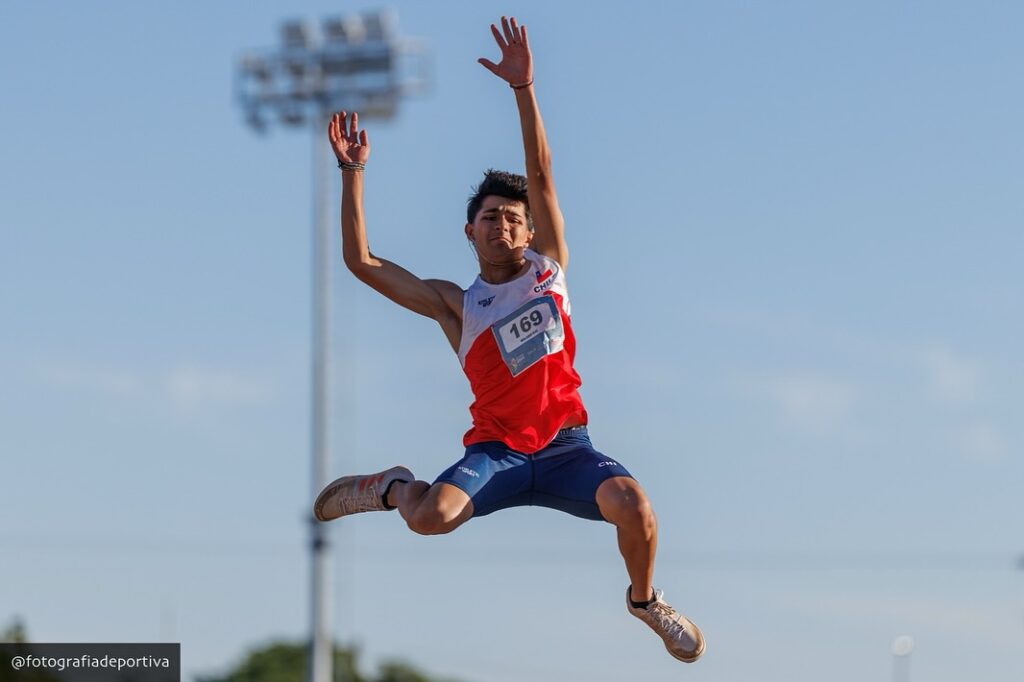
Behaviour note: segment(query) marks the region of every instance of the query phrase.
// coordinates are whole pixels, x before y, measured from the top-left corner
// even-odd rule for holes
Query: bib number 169
[[[544,320],[542,313],[538,310],[533,310],[527,315],[522,316],[519,320],[515,320],[508,328],[507,332],[517,340],[526,336],[532,329],[540,327]]]
[[[554,300],[549,296],[543,296],[529,301],[511,314],[500,320],[492,326],[502,357],[514,377],[547,355],[561,350],[564,336],[560,315]]]

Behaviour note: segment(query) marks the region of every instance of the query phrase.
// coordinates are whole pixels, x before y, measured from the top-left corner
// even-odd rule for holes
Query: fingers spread
[[[529,45],[527,35],[527,30],[525,24],[520,27],[520,33],[522,44],[529,49]]]
[[[497,75],[497,65],[489,60],[484,58],[477,59],[477,61],[493,73]]]
[[[503,32],[506,41],[510,44],[514,42],[514,36],[511,29],[507,18],[503,16],[501,19]]]
[[[516,21],[514,17],[510,17],[510,23],[512,36],[514,42],[521,42],[521,37],[519,28]]]
[[[491,24],[491,30],[494,37],[499,46],[503,51],[507,48],[507,44],[505,40],[494,24]]]
[[[351,122],[350,135],[351,137],[355,137],[358,129],[358,114],[354,111],[351,118]]]
[[[368,147],[368,139],[367,132],[364,128],[364,130],[360,131],[359,138],[360,144],[364,147]]]

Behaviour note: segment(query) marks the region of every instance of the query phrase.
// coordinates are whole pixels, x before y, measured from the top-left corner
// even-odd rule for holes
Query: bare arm
[[[568,249],[564,236],[564,220],[559,207],[551,169],[551,154],[533,86],[532,58],[525,25],[517,25],[515,18],[507,19],[502,16],[502,31],[492,24],[491,29],[502,54],[501,64],[496,64],[484,58],[477,61],[513,87],[519,112],[524,147],[529,204],[535,229],[532,246],[535,250],[556,260],[565,268],[568,262]]]
[[[375,256],[370,252],[366,234],[363,204],[363,171],[356,166],[366,163],[370,150],[366,130],[358,131],[358,116],[353,112],[350,125],[344,111],[332,116],[328,132],[331,143],[339,162],[355,165],[342,169],[341,230],[343,259],[346,265],[358,279],[402,306],[437,321],[456,350],[461,336],[462,289],[452,282],[441,280],[423,280],[398,265]]]

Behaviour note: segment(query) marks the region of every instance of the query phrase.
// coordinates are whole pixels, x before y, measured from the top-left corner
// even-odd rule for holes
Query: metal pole
[[[362,119],[393,117],[400,96],[424,91],[427,83],[425,44],[398,38],[392,13],[371,12],[364,15],[327,19],[319,30],[299,20],[283,24],[283,48],[246,55],[238,66],[236,90],[250,126],[262,133],[273,120],[291,127],[313,123],[313,185],[311,422],[312,500],[330,480],[328,420],[330,278],[332,258],[331,237],[332,194],[328,191],[331,153],[325,137],[330,111],[359,109]],[[311,581],[311,631],[307,682],[331,682],[333,657],[331,571],[327,529],[310,517]],[[405,66],[414,66],[407,58],[416,56],[420,69],[405,76],[399,70]]]
[[[914,647],[914,642],[913,637],[906,635],[895,638],[892,645],[893,665],[893,682],[910,682],[910,660]]]
[[[328,410],[329,350],[330,270],[330,230],[327,183],[327,144],[325,139],[326,121],[324,113],[312,117],[313,129],[312,171],[313,179],[313,228],[312,251],[313,264],[312,347],[312,418],[311,422],[312,468],[312,500],[329,481],[327,414]],[[333,662],[331,628],[331,564],[326,527],[311,518],[312,563],[311,624],[311,642],[309,682],[331,682]]]

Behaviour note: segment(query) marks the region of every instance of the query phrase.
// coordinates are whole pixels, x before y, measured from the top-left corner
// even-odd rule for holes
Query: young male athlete
[[[688,663],[698,659],[706,647],[700,629],[666,603],[652,583],[657,538],[656,519],[644,491],[622,465],[593,449],[587,431],[588,416],[577,390],[581,382],[573,366],[575,346],[565,274],[568,258],[562,218],[552,178],[550,154],[533,86],[533,64],[525,27],[503,17],[501,29],[490,27],[502,54],[499,65],[482,58],[480,63],[511,86],[518,108],[525,151],[526,177],[490,170],[469,201],[465,234],[478,255],[480,275],[466,291],[450,281],[422,279],[371,252],[366,237],[363,206],[363,171],[371,150],[365,130],[359,130],[357,115],[338,112],[329,123],[329,138],[342,170],[341,226],[344,261],[356,277],[400,305],[437,321],[460,361],[473,390],[472,427],[464,437],[465,455],[431,483],[418,480],[401,465],[376,474],[342,477],[326,487],[315,500],[314,514],[321,522],[359,512],[397,509],[411,531],[426,535],[448,533],[470,519],[512,506],[537,505],[616,525],[619,546],[631,583],[626,594],[628,611],[648,624],[662,639],[672,656]]]

